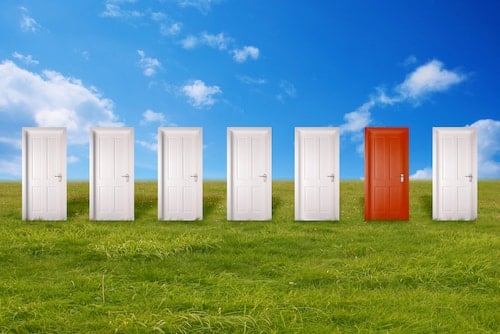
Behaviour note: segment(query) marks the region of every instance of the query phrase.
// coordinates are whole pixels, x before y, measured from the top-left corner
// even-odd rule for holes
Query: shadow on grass
[[[432,219],[432,196],[430,195],[423,195],[419,197],[419,203],[421,207],[420,209],[421,209],[424,216],[430,219]]]
[[[273,196],[272,197],[272,214],[274,215],[279,208],[283,205],[283,201],[281,197]]]
[[[217,215],[221,212],[217,212],[224,209],[225,205],[225,198],[223,195],[213,194],[211,195],[205,195],[203,201],[203,215],[207,218],[213,215]]]

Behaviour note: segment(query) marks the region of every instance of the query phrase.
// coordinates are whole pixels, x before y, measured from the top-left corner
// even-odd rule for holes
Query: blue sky
[[[3,0],[0,6],[0,179],[21,179],[21,127],[26,126],[66,126],[68,130],[68,178],[88,180],[88,128],[94,126],[129,126],[135,128],[135,171],[137,179],[157,179],[156,133],[159,126],[202,126],[204,131],[204,176],[210,179],[226,179],[226,126],[269,126],[273,128],[273,178],[292,179],[294,167],[294,126],[337,126],[341,128],[341,178],[356,179],[363,177],[363,127],[368,126],[410,126],[410,172],[414,178],[430,178],[432,162],[432,126],[476,126],[479,134],[479,177],[500,179],[500,120],[499,99],[500,75],[500,1],[416,1],[328,0],[296,1],[274,0],[149,0],[21,1]]]

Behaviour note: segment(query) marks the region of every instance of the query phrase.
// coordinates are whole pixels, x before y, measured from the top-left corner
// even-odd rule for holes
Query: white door
[[[339,128],[326,127],[324,128],[295,128],[295,220],[339,220]]]
[[[134,139],[133,128],[93,128],[90,132],[90,220],[134,220]]]
[[[158,220],[193,220],[202,219],[202,186],[203,182],[202,171],[202,128],[173,128],[159,128],[158,133]]]
[[[272,217],[272,193],[271,154],[271,128],[228,128],[227,133],[227,220],[270,220]]]
[[[67,187],[66,164],[66,128],[23,128],[22,137],[22,220],[66,220],[67,216]]]
[[[433,219],[438,220],[473,220],[477,218],[477,138],[476,129],[471,127],[464,128],[433,128]]]

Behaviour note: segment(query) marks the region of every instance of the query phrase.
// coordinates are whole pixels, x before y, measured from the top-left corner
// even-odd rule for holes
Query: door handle
[[[405,179],[405,176],[402,172],[400,175],[400,182],[403,183]]]
[[[469,182],[472,182],[473,175],[471,174],[464,176],[469,179]]]
[[[263,180],[265,183],[267,180],[267,174],[265,173],[261,175],[258,176],[264,179]]]
[[[194,179],[194,182],[198,182],[198,174],[195,173],[195,174],[189,176]]]
[[[127,173],[127,174],[120,176],[126,178],[126,182],[129,182],[130,175]]]
[[[331,178],[331,182],[334,182],[335,178],[335,175],[333,174],[329,175],[326,177]]]
[[[62,182],[62,174],[58,174],[58,175],[53,176],[59,179],[59,180],[57,181]]]

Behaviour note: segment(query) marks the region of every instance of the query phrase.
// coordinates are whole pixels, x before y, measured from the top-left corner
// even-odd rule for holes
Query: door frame
[[[233,138],[236,134],[240,133],[257,132],[266,134],[267,148],[268,149],[267,156],[267,162],[266,185],[265,190],[267,199],[266,200],[266,207],[263,219],[249,219],[252,220],[272,220],[272,127],[228,127],[227,130],[227,220],[240,220],[234,218],[233,205],[233,190],[234,192],[233,175],[234,175],[232,166],[233,164]]]
[[[28,137],[30,133],[43,132],[50,132],[59,133],[63,141],[60,153],[61,158],[60,173],[60,183],[62,183],[61,192],[61,208],[60,217],[57,219],[49,219],[52,220],[67,220],[67,129],[64,127],[23,127],[22,130],[22,220],[32,220],[29,216],[28,210],[29,208],[29,198],[28,193],[30,185],[30,180],[28,180],[29,172],[28,173],[29,163]],[[42,218],[42,220],[48,220],[43,218]]]
[[[365,165],[365,175],[364,184],[365,192],[364,207],[365,205],[364,214],[364,218],[366,221],[371,220],[409,220],[409,127],[365,127],[365,141],[364,145]],[[372,206],[372,201],[371,190],[373,182],[371,172],[372,168],[372,152],[369,147],[371,143],[371,133],[378,131],[391,132],[404,135],[402,144],[406,149],[406,153],[402,158],[402,165],[400,175],[402,175],[403,191],[405,195],[404,202],[404,207],[400,211],[400,216],[396,218],[379,218],[374,216],[371,210]],[[404,215],[402,213],[404,208]]]
[[[158,130],[158,220],[171,220],[169,219],[165,219],[165,212],[163,204],[165,195],[164,192],[164,185],[165,179],[163,171],[164,170],[163,166],[165,159],[163,152],[164,152],[164,138],[167,133],[184,133],[189,132],[196,136],[197,140],[198,160],[195,167],[196,171],[193,175],[197,179],[196,181],[198,184],[196,188],[197,205],[196,206],[196,216],[195,220],[203,219],[203,170],[202,166],[203,158],[203,129],[200,127],[160,127]]]
[[[462,219],[465,220],[473,220],[477,219],[478,203],[477,204],[478,196],[478,166],[477,129],[473,127],[433,127],[433,146],[432,159],[433,163],[432,174],[432,214],[433,220],[463,220],[461,219],[445,219],[441,214],[439,207],[441,201],[440,188],[442,181],[440,174],[441,163],[439,159],[439,154],[440,150],[439,139],[440,135],[445,134],[448,132],[468,132],[471,136],[472,141],[471,143],[471,158],[472,170],[470,171],[471,179],[473,181],[471,199],[472,200],[471,207],[472,212],[469,219]]]
[[[135,182],[134,169],[134,128],[130,127],[97,127],[95,128],[90,128],[89,132],[90,136],[89,143],[89,177],[90,175],[89,184],[89,220],[118,220],[133,221],[135,217],[135,191],[134,186]],[[132,208],[129,207],[128,218],[124,219],[104,219],[98,218],[95,206],[95,202],[97,199],[95,195],[96,191],[96,176],[95,169],[97,166],[95,165],[96,143],[96,139],[99,134],[107,132],[123,132],[129,134],[129,139],[128,148],[130,152],[128,162],[130,172],[128,173],[130,182],[129,188],[128,201]]]
[[[340,155],[340,129],[337,127],[295,127],[295,183],[294,187],[295,189],[295,220],[298,221],[313,220],[311,221],[328,220],[336,221],[340,219],[339,191],[340,175],[340,165],[339,161]],[[302,166],[300,162],[304,159],[301,156],[301,136],[306,133],[318,134],[327,133],[334,136],[334,150],[333,154],[334,164],[331,176],[332,177],[334,202],[332,204],[334,208],[332,217],[328,219],[314,219],[304,218],[304,214],[301,209],[302,208],[301,197],[302,184],[303,182],[301,170]]]

